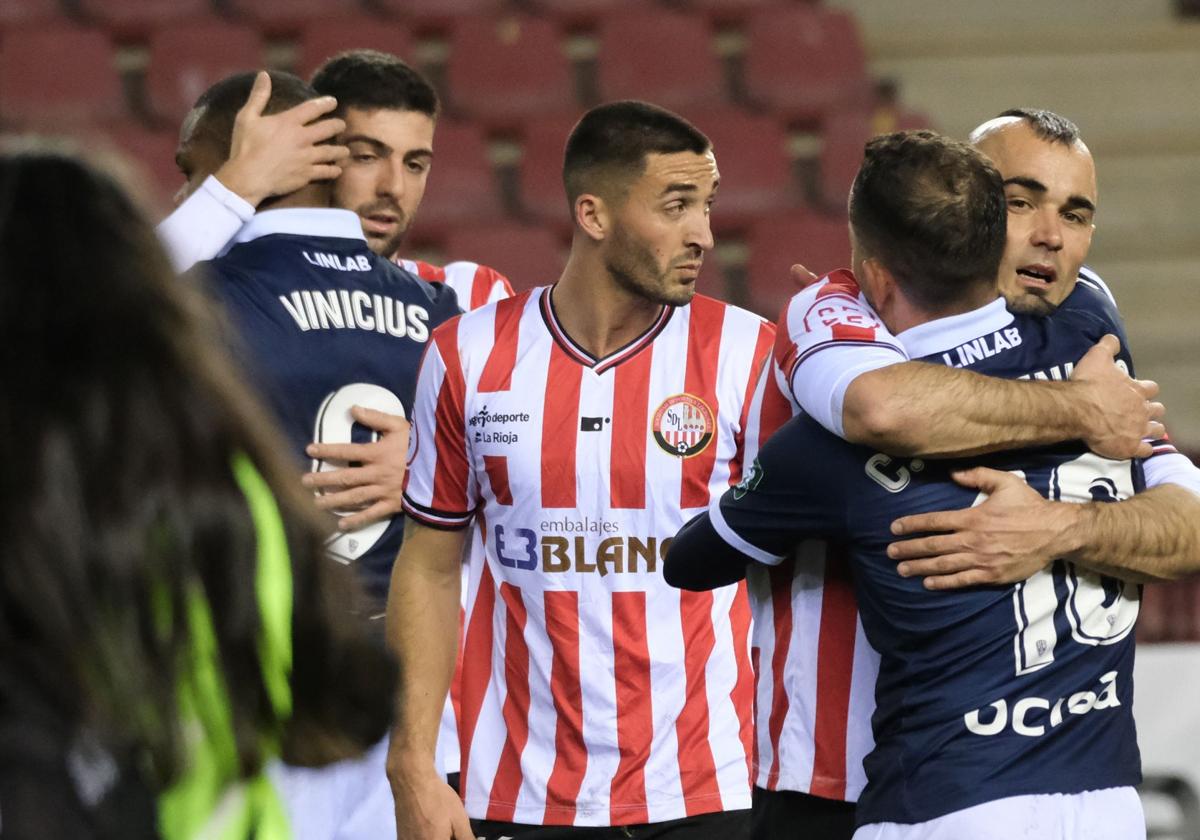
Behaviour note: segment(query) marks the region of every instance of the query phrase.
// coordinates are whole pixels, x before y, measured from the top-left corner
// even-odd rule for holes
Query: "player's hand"
[[[958,484],[989,494],[985,500],[973,508],[913,515],[894,520],[891,531],[896,535],[933,534],[895,542],[888,546],[888,557],[900,561],[897,570],[904,577],[924,577],[924,587],[933,590],[955,589],[969,586],[1013,583],[1026,579],[1066,552],[1066,537],[1081,506],[1047,501],[1018,475],[981,467],[951,474]]]
[[[215,174],[223,185],[255,206],[270,196],[292,193],[313,181],[333,179],[342,174],[338,163],[350,153],[346,146],[323,143],[345,130],[345,122],[338,118],[319,119],[336,108],[336,99],[326,96],[304,102],[278,114],[264,116],[263,111],[271,95],[270,75],[260,71],[245,105],[237,113],[234,124],[229,159]]]
[[[1079,406],[1085,430],[1084,441],[1094,453],[1117,460],[1135,457],[1149,457],[1152,453],[1151,445],[1145,441],[1161,438],[1166,432],[1161,422],[1164,412],[1163,404],[1152,400],[1160,390],[1154,381],[1132,379],[1113,362],[1120,349],[1119,339],[1107,334],[1089,350],[1074,368],[1072,381],[1086,386],[1079,392],[1083,398]]]
[[[474,840],[475,836],[460,797],[431,767],[424,771],[411,770],[389,752],[388,771],[395,805],[397,840]]]
[[[356,462],[361,465],[326,471],[306,473],[302,478],[303,486],[318,492],[317,505],[324,510],[356,512],[339,518],[338,526],[341,531],[352,531],[401,513],[410,425],[405,418],[359,406],[352,406],[351,414],[355,421],[380,433],[379,441],[361,444],[333,444],[311,443],[306,448],[306,453],[314,459]]]
[[[805,267],[804,265],[798,263],[791,266],[789,272],[789,277],[796,288],[802,290],[819,281],[820,278]]]

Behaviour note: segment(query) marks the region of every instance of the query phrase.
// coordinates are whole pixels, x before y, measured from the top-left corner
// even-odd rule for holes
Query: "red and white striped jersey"
[[[443,266],[437,266],[421,261],[395,258],[397,264],[427,281],[444,283],[455,291],[461,308],[465,311],[477,309],[487,304],[512,296],[514,292],[508,279],[493,268],[466,261],[451,262]]]
[[[648,332],[610,356],[596,360],[571,341],[555,318],[548,288],[539,288],[462,316],[435,333],[418,379],[405,503],[407,514],[432,527],[463,528],[475,517],[471,538],[464,664],[460,692],[463,795],[471,817],[521,823],[596,826],[658,822],[700,813],[749,808],[749,762],[753,744],[749,606],[743,584],[701,594],[675,590],[664,582],[658,565],[679,527],[740,478],[749,397],[774,339],[772,325],[743,310],[698,295],[688,307],[666,307]]]
[[[862,760],[874,745],[870,722],[880,658],[866,640],[858,612],[848,563],[831,546],[813,540],[798,547],[792,560],[771,568],[751,563],[747,578],[754,616],[753,649],[756,677],[756,757],[753,784],[767,790],[793,790],[835,800],[856,801],[866,783]],[[818,405],[813,417],[841,435],[842,402],[848,382],[864,371],[907,359],[905,351],[871,311],[850,271],[838,271],[791,298],[778,326],[773,369],[763,376],[752,403],[745,457],[752,461],[759,447],[782,422],[801,410],[795,393],[804,388]]]

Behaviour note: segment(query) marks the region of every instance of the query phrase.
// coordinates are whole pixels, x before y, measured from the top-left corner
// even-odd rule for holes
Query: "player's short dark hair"
[[[599,190],[604,186],[616,183],[623,186],[645,172],[647,155],[686,152],[701,154],[711,149],[711,142],[700,130],[681,117],[663,108],[642,101],[618,101],[594,107],[583,116],[569,135],[564,155],[563,176],[568,202],[572,204],[580,194]]]
[[[899,132],[877,137],[866,143],[864,160],[851,189],[849,214],[855,237],[867,255],[879,259],[914,300],[933,310],[954,302],[974,284],[994,283],[1006,241],[1006,213],[1002,178],[992,163],[974,148],[929,130]]]
[[[381,109],[420,112],[436,120],[440,107],[439,98],[433,86],[422,74],[394,55],[370,49],[357,49],[343,52],[325,61],[313,74],[311,84],[319,94],[336,97],[338,104],[336,113],[341,114],[348,108],[372,111]]]
[[[257,72],[245,72],[229,76],[219,81],[206,90],[197,100],[192,110],[198,121],[191,137],[196,138],[202,137],[216,144],[226,159],[229,155],[235,119],[238,112],[246,103],[255,82]],[[307,83],[293,74],[274,70],[268,71],[271,79],[271,95],[262,113],[270,115],[281,112],[318,96],[315,90]]]
[[[1078,126],[1070,120],[1052,111],[1036,108],[1012,108],[1004,111],[996,117],[1017,117],[1028,123],[1037,136],[1048,141],[1071,145],[1080,140],[1080,132]]]

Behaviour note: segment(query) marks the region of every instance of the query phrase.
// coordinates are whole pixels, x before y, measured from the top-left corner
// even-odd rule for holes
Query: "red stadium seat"
[[[301,33],[298,43],[297,73],[307,79],[327,59],[339,53],[352,49],[372,49],[393,54],[412,64],[412,41],[406,29],[394,22],[362,15],[358,16],[311,20],[307,23]]]
[[[126,38],[143,37],[153,30],[166,25],[205,17],[213,12],[210,0],[76,0],[80,12],[89,20],[93,20],[119,37]]]
[[[552,17],[557,21],[572,28],[588,28],[593,27],[608,14],[618,14],[624,9],[632,9],[644,4],[636,0],[531,0],[531,5],[538,11]]]
[[[790,158],[787,151],[788,137],[782,126],[770,116],[751,114],[731,106],[717,108],[684,110],[684,115],[709,137],[713,145],[720,174],[720,187],[711,218],[717,233],[743,229],[759,216],[798,206],[802,203],[792,175]]]
[[[262,31],[270,35],[293,35],[299,32],[312,20],[323,18],[360,13],[364,11],[364,4],[358,0],[224,0],[224,6],[229,12],[254,24]]]
[[[748,15],[764,7],[777,7],[780,0],[686,0],[685,8],[701,13],[711,20],[724,23],[737,22],[743,21]]]
[[[262,68],[263,46],[257,31],[245,26],[213,20],[194,24],[167,27],[155,32],[150,39],[150,56],[146,76],[146,90],[150,109],[158,117],[176,123],[189,111],[199,95],[215,82],[233,73]]]
[[[487,143],[481,132],[473,125],[453,122],[443,119],[439,123],[435,137],[434,161],[418,218],[418,226],[422,234],[435,238],[452,227],[473,222],[495,222],[502,216],[503,211],[488,153]]]
[[[823,123],[821,151],[819,161],[819,190],[822,203],[829,207],[845,208],[849,191],[863,159],[863,149],[866,142],[873,135],[871,114],[862,110],[848,110],[829,114]]]
[[[602,98],[607,100],[633,98],[647,100],[671,109],[718,104],[724,100],[724,76],[709,27],[701,18],[670,11],[649,9],[632,9],[608,15],[601,23],[599,31],[598,84]]]
[[[149,129],[139,123],[126,122],[106,128],[101,142],[110,146],[126,160],[135,179],[134,189],[147,198],[155,209],[161,210],[170,206],[171,199],[185,182],[175,163],[175,153],[178,143],[178,132],[171,129]]]
[[[809,211],[800,211],[789,214],[770,216],[760,220],[752,227],[747,243],[749,251],[746,267],[746,287],[751,309],[766,317],[774,320],[781,314],[783,307],[797,290],[788,275],[791,264],[801,263],[818,275],[850,264],[850,249],[847,223],[844,218],[820,216]]]
[[[121,83],[115,63],[115,50],[103,32],[64,26],[53,26],[7,31],[0,49],[0,119],[26,127],[52,127],[116,119],[124,113]]]
[[[747,44],[744,59],[744,78],[746,91],[792,122],[813,124],[832,109],[869,104],[871,89],[866,78],[864,53],[853,17],[845,11],[814,5],[797,4],[764,8],[748,17],[746,27]]]
[[[532,120],[525,126],[522,135],[522,150],[518,186],[522,211],[531,218],[543,224],[550,224],[563,233],[571,229],[571,225],[562,178],[563,157],[567,138],[578,117],[574,115],[554,115]]]
[[[545,228],[508,223],[504,224],[489,224],[453,230],[444,240],[446,254],[450,260],[469,260],[493,267],[508,278],[516,291],[554,283],[558,278],[565,263],[565,249],[557,236]]]
[[[455,23],[450,39],[450,55],[445,69],[451,105],[495,129],[512,130],[532,116],[549,111],[571,111],[575,107],[572,68],[562,48],[560,33],[549,20],[514,16],[495,18],[477,16]]]
[[[396,16],[407,22],[414,31],[426,32],[431,30],[444,31],[456,24],[459,20],[473,16],[487,16],[501,13],[510,5],[508,0],[370,0],[370,5],[385,13]]]
[[[65,24],[66,11],[59,0],[5,0],[0,5],[0,29],[30,25],[34,24],[38,25]]]

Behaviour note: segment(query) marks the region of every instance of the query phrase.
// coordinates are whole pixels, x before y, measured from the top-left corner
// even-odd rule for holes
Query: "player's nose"
[[[1061,221],[1056,211],[1048,209],[1038,214],[1032,233],[1032,244],[1052,250],[1061,249],[1063,243]]]

